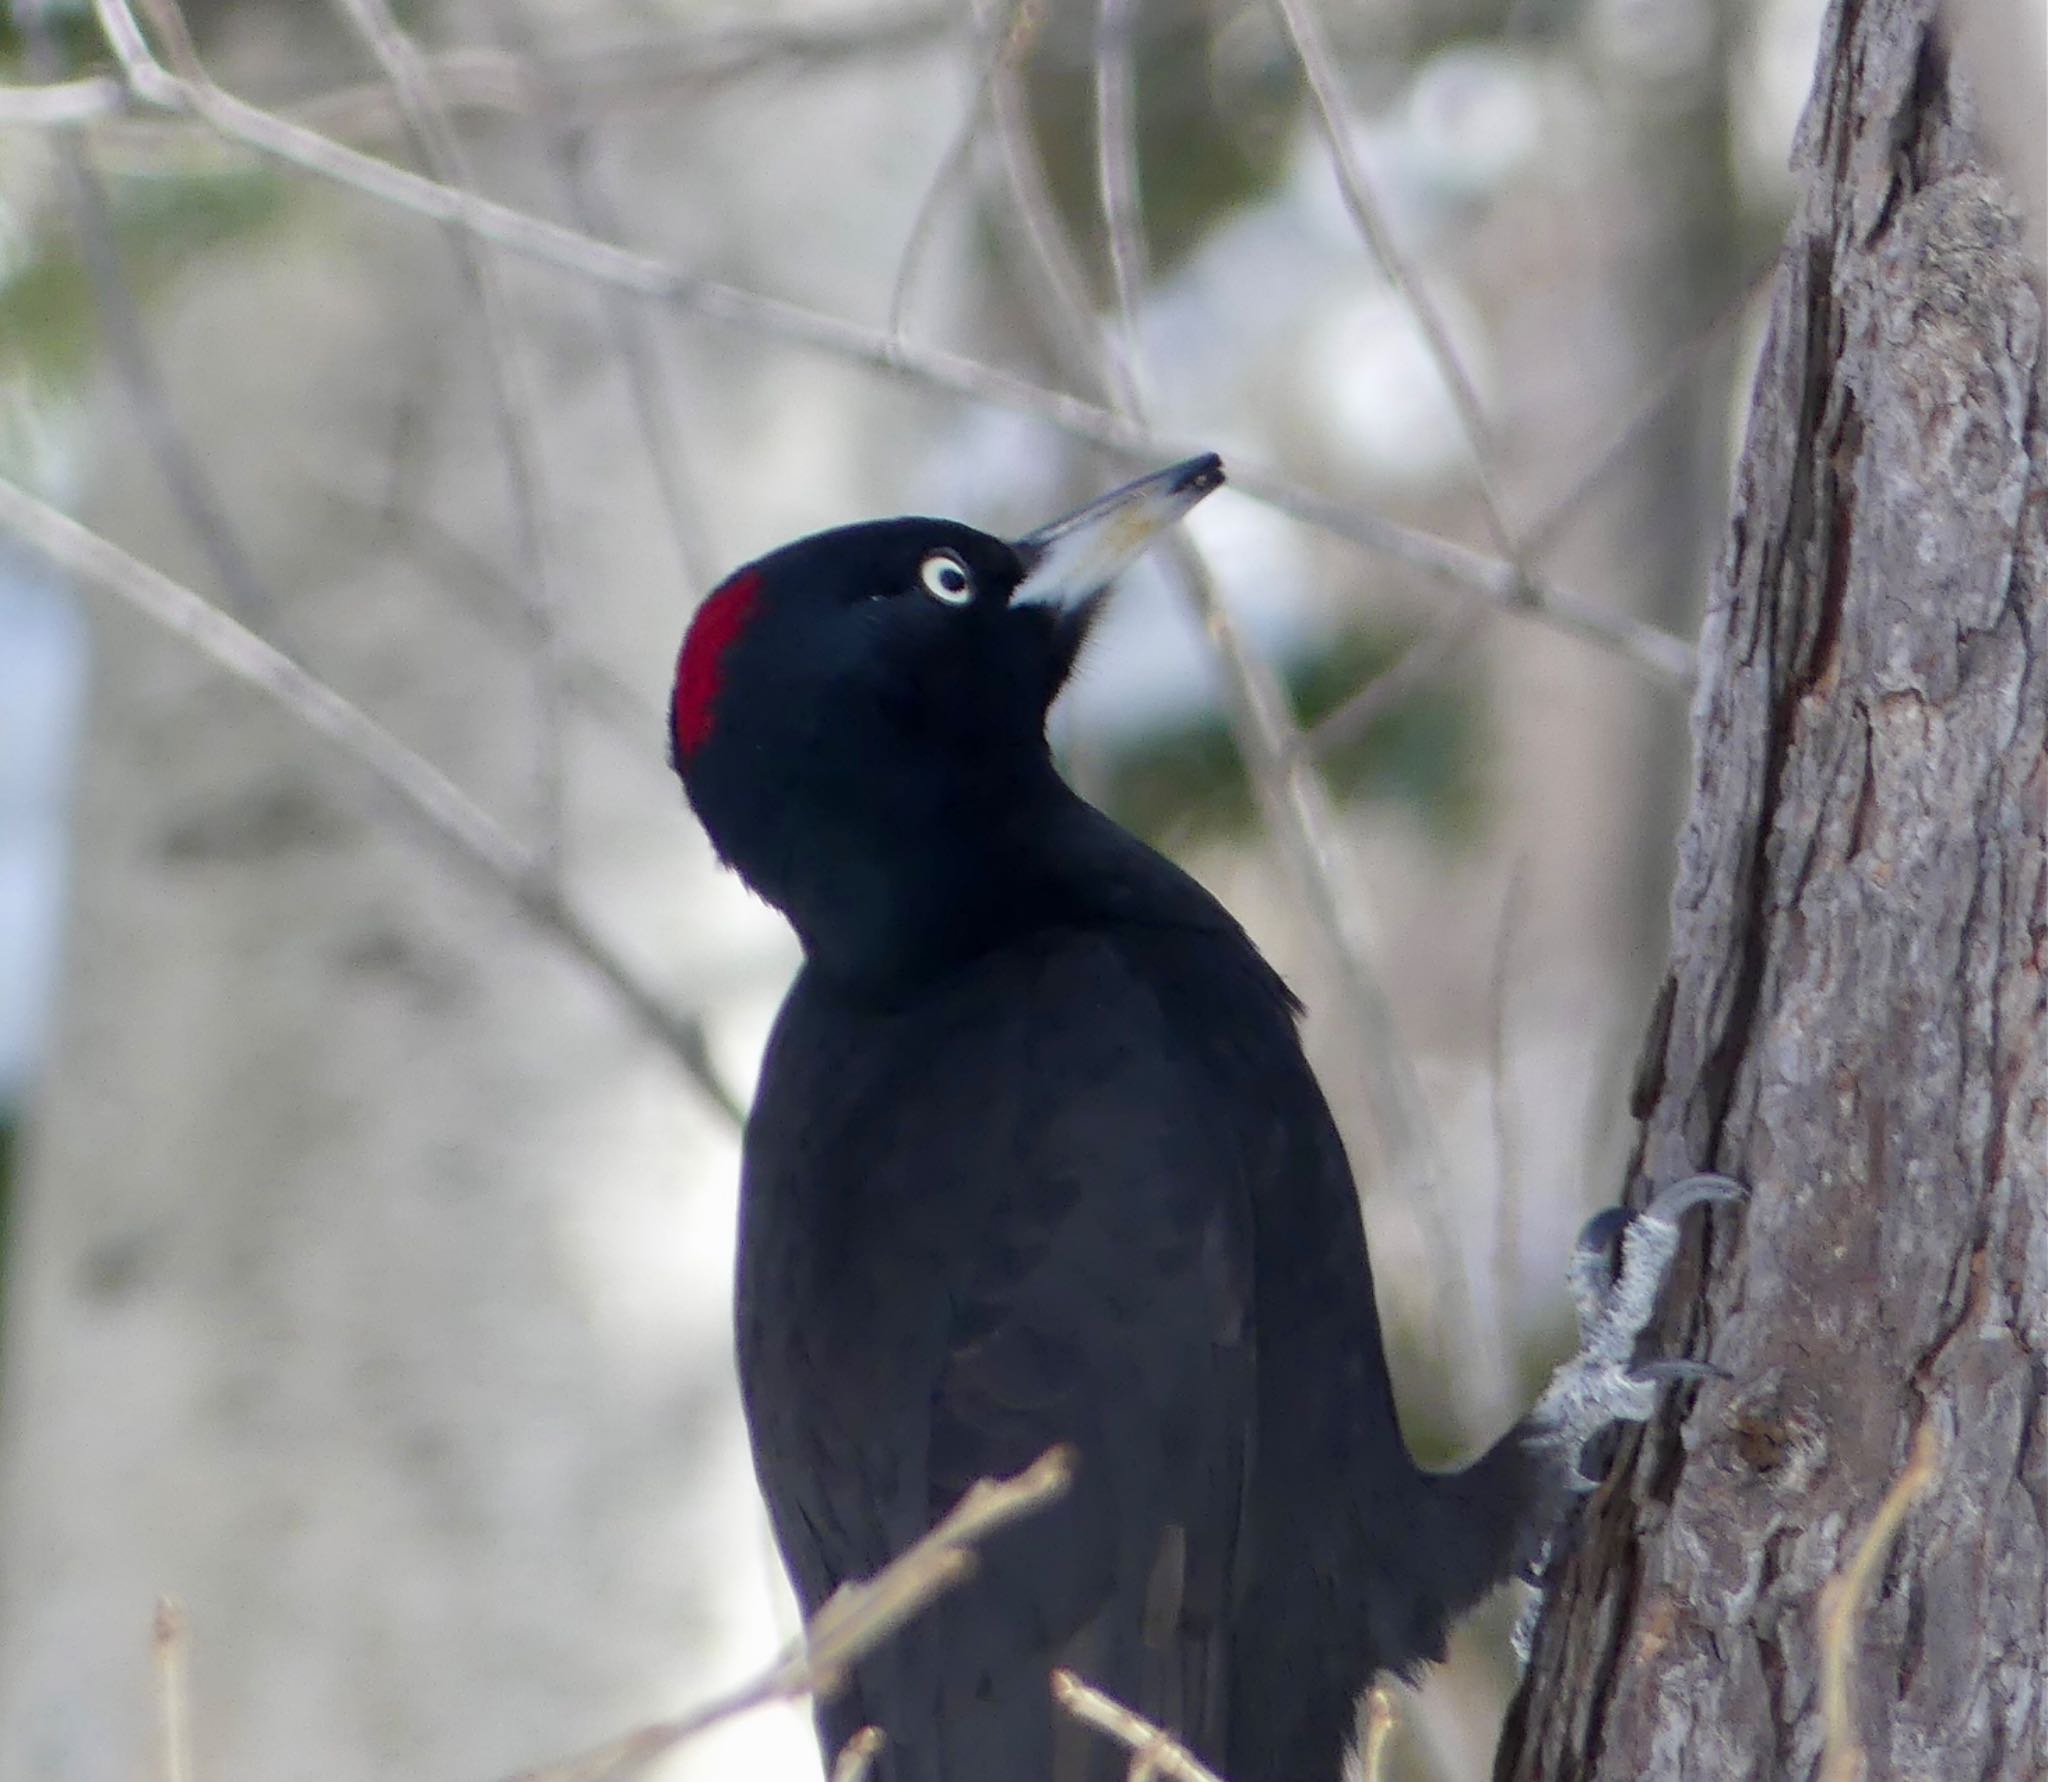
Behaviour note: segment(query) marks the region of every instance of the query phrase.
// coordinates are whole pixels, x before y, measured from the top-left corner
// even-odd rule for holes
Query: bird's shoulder
[[[869,1167],[952,1138],[982,1142],[996,1132],[1042,1146],[1088,1116],[1128,1124],[1173,1107],[1189,1122],[1228,1111],[1191,1101],[1227,1078],[1241,1094],[1263,1074],[1301,1074],[1297,1002],[1237,924],[1203,889],[1177,874],[1160,874],[1139,896],[1120,884],[1091,887],[1091,903],[1068,906],[899,994],[848,988],[809,965],[798,975],[771,1033],[749,1136],[750,1160],[764,1164],[793,1147],[795,1166],[816,1170],[829,1150],[849,1166],[868,1143],[884,1154],[859,1158]]]
[[[745,1142],[741,1293],[767,1268],[782,1274],[777,1290],[802,1298],[843,1297],[850,1317],[885,1315],[871,1300],[913,1266],[941,1275],[999,1236],[1050,1239],[1084,1194],[1117,1185],[1113,1204],[1088,1210],[1091,1230],[1116,1217],[1157,1224],[1226,1202],[1239,1228],[1250,1204],[1276,1176],[1341,1166],[1341,1155],[1302,1157],[1304,1142],[1326,1151],[1327,1114],[1299,1046],[1294,999],[1233,918],[1189,876],[1105,821],[1082,823],[1062,851],[1066,879],[1032,902],[1042,916],[968,959],[895,995],[845,985],[810,964],[797,976],[772,1033]]]

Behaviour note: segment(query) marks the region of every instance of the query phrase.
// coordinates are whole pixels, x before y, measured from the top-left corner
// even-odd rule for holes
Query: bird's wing
[[[1249,1179],[1235,1139],[1148,986],[1109,940],[1068,936],[993,960],[905,1013],[871,1017],[800,986],[773,1040],[748,1138],[739,1313],[742,1374],[759,1469],[783,1551],[809,1611],[844,1580],[869,1574],[921,1535],[976,1478],[1016,1472],[1057,1441],[1075,1448],[1079,1470],[1067,1499],[986,1543],[977,1573],[854,1670],[849,1694],[820,1711],[828,1743],[875,1719],[893,1736],[881,1774],[894,1778],[1084,1775],[1107,1756],[1090,1734],[1088,1767],[1069,1769],[1054,1742],[1046,1673],[1062,1662],[1220,1756],[1228,1617],[1252,1430]]]
[[[1079,1465],[1070,1501],[992,1545],[944,1637],[950,1659],[950,1713],[965,1752],[1004,1733],[965,1711],[1007,1666],[1065,1664],[1213,1755],[1221,1755],[1228,1612],[1252,1419],[1249,1313],[1250,1203],[1242,1169],[1147,988],[1100,942],[1043,961],[998,1114],[1002,1184],[955,1292],[930,1405],[928,1513],[939,1515],[978,1477],[1015,1472],[1056,1440],[1073,1446]]]

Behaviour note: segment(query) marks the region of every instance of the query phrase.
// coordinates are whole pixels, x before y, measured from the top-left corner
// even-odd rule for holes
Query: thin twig
[[[1775,256],[1674,355],[1655,384],[1639,400],[1566,489],[1523,531],[1523,549],[1528,562],[1540,562],[1559,542],[1596,490],[1634,457],[1644,435],[1692,381],[1726,336],[1770,288],[1779,262]]]
[[[517,115],[565,94],[580,113],[664,98],[679,90],[706,89],[770,71],[827,66],[857,57],[899,53],[934,40],[952,25],[945,7],[921,7],[820,23],[794,22],[679,32],[659,31],[620,42],[537,49],[525,55],[475,46],[425,54],[426,66],[445,103],[455,110]],[[40,127],[56,121],[118,122],[122,140],[141,143],[170,133],[190,134],[197,120],[130,122],[133,98],[124,82],[102,76],[46,87],[0,87],[0,125]],[[388,82],[351,83],[292,103],[285,114],[306,126],[344,137],[377,139],[401,127],[404,120]]]
[[[1130,0],[1099,0],[1095,53],[1095,111],[1099,187],[1120,339],[1120,354],[1138,413],[1146,410],[1144,370],[1136,310],[1148,278],[1136,135],[1135,68],[1133,49],[1134,14]]]
[[[652,326],[653,317],[626,293],[608,286],[596,288],[625,377],[628,399],[652,475],[683,586],[696,591],[709,588],[716,568],[706,547],[702,517],[693,495],[694,483],[674,395],[675,380],[662,335]],[[547,80],[548,61],[535,55],[542,87],[535,108],[546,120],[546,137],[574,220],[587,234],[620,234],[620,219],[591,163],[587,131],[572,120],[565,102],[565,91]],[[515,6],[508,20],[512,30],[531,36],[531,21]]]
[[[1693,645],[1628,613],[1595,604],[1501,558],[1362,512],[1274,473],[1233,460],[1230,486],[1287,514],[1416,571],[1446,587],[1478,596],[1494,608],[1535,618],[1555,630],[1608,650],[1666,686],[1690,688],[1696,671]],[[1184,442],[1153,440],[1153,454],[1168,456]],[[1137,456],[1126,439],[1108,437],[1100,442]],[[1082,433],[1080,418],[1066,430]]]
[[[573,94],[583,105],[662,100],[681,88],[707,88],[758,75],[825,69],[853,60],[900,54],[932,45],[952,30],[955,16],[949,6],[942,4],[878,9],[825,19],[765,19],[757,23],[642,32],[615,43],[536,50],[527,66],[530,92],[545,97],[549,92]]]
[[[430,513],[362,499],[331,482],[317,483],[319,493],[335,507],[340,524],[366,529],[370,543],[416,564],[425,576],[496,637],[516,636],[522,647],[531,647],[530,616],[497,561],[456,535]],[[660,736],[662,717],[658,704],[602,660],[567,644],[562,662],[564,696],[582,713],[636,753],[651,756],[648,739]]]
[[[47,128],[58,125],[84,124],[124,112],[130,102],[126,86],[106,75],[69,80],[48,80],[28,85],[0,85],[0,128],[13,127]]]
[[[879,1726],[869,1725],[860,1729],[843,1745],[832,1766],[829,1782],[864,1782],[876,1758],[886,1743],[886,1736]]]
[[[622,1782],[707,1729],[767,1703],[813,1694],[829,1697],[843,1682],[849,1668],[974,1571],[977,1545],[999,1529],[1050,1504],[1067,1490],[1074,1466],[1068,1449],[1053,1448],[1023,1472],[1001,1480],[983,1479],[972,1485],[942,1521],[871,1578],[842,1585],[811,1618],[802,1637],[763,1672],[681,1717],[647,1725],[574,1757],[519,1774],[507,1782]]]
[[[887,309],[886,330],[893,340],[903,336],[913,278],[936,221],[943,198],[950,192],[969,160],[978,137],[980,120],[989,103],[992,86],[1001,67],[1025,55],[1044,14],[1035,0],[1015,0],[1006,29],[983,57],[969,104],[927,184],[905,238]]]
[[[1361,1727],[1359,1766],[1361,1782],[1382,1782],[1387,1753],[1396,1720],[1391,1693],[1385,1685],[1377,1685],[1368,1691],[1360,1713]]]
[[[1335,971],[1340,1005],[1369,1062],[1365,1083],[1385,1172],[1398,1193],[1411,1197],[1429,1231],[1443,1273],[1447,1327],[1472,1340],[1471,1296],[1447,1197],[1442,1150],[1390,1001],[1371,964],[1378,945],[1364,889],[1343,869],[1336,811],[1276,674],[1243,640],[1192,541],[1175,536],[1165,550],[1224,671],[1236,737],[1253,790],[1277,843],[1281,860]]]
[[[1050,1680],[1055,1703],[1077,1721],[1120,1742],[1153,1771],[1186,1782],[1224,1782],[1222,1777],[1205,1765],[1163,1729],[1109,1695],[1082,1680],[1070,1670],[1054,1669]]]
[[[152,1665],[156,1711],[156,1751],[159,1782],[193,1782],[195,1771],[192,1752],[189,1683],[189,1632],[182,1606],[168,1596],[158,1600],[152,1627]]]
[[[1414,318],[1457,411],[1471,451],[1478,488],[1497,547],[1509,560],[1520,563],[1523,555],[1493,476],[1490,430],[1471,379],[1429,294],[1401,249],[1356,149],[1334,61],[1320,22],[1307,0],[1273,0],[1306,78],[1318,120],[1323,128],[1344,202],[1390,284]]]
[[[141,10],[154,28],[164,47],[164,57],[170,67],[184,80],[203,84],[211,84],[197,51],[194,39],[177,0],[136,0]]]
[[[1477,612],[1457,624],[1421,634],[1408,643],[1389,665],[1368,680],[1317,723],[1305,740],[1314,753],[1323,758],[1361,738],[1377,721],[1450,665],[1481,629]]]
[[[1942,1446],[1931,1414],[1925,1414],[1916,1430],[1906,1466],[1887,1491],[1870,1526],[1848,1562],[1822,1589],[1819,1608],[1820,1686],[1823,1735],[1821,1782],[1861,1782],[1867,1759],[1856,1728],[1854,1694],[1856,1630],[1871,1582],[1884,1563],[1906,1515],[1938,1476]]]
[[[457,192],[211,88],[184,83],[152,60],[125,0],[93,0],[137,100],[166,110],[196,115],[229,140],[412,214],[461,226],[511,251],[583,278],[636,293],[704,318],[910,378],[955,395],[1024,414],[1133,461],[1154,463],[1200,451],[1205,441],[1166,435],[1078,397],[1041,386],[968,357],[892,338],[887,332],[705,278],[474,194]],[[1232,487],[1303,521],[1510,611],[1518,611],[1615,653],[1660,681],[1689,687],[1694,670],[1691,645],[1625,613],[1610,611],[1518,571],[1511,563],[1356,509],[1276,473],[1235,462]]]
[[[1447,1182],[1443,1149],[1390,1000],[1371,962],[1379,945],[1364,887],[1342,866],[1338,821],[1329,790],[1311,758],[1278,679],[1232,625],[1193,542],[1176,537],[1168,548],[1225,671],[1243,761],[1291,882],[1333,970],[1340,1011],[1366,1057],[1364,1085],[1387,1183],[1415,1210],[1436,1261],[1441,1294],[1433,1303],[1441,1349],[1454,1359],[1453,1378],[1467,1377],[1459,1357],[1483,1359],[1472,1287]]]
[[[451,223],[442,228],[479,331],[520,571],[514,581],[533,616],[538,801],[544,870],[558,874],[566,829],[564,658],[561,614],[540,442],[542,433],[532,375],[520,347],[503,284],[478,238]],[[437,182],[465,191],[475,184],[450,114],[414,41],[399,25],[386,0],[333,0],[379,65],[398,103],[412,151]],[[175,0],[153,0],[154,5],[175,11]]]
[[[1019,225],[1031,263],[1048,299],[1055,341],[1081,373],[1098,383],[1109,399],[1110,408],[1129,421],[1141,421],[1136,392],[1123,361],[1099,326],[1088,278],[1057,205],[1037,146],[1020,67],[1013,57],[994,64],[989,93],[993,135],[1007,183],[1008,202],[998,208],[1000,216]],[[977,17],[987,30],[991,0],[972,0]]]
[[[123,601],[274,702],[365,770],[436,843],[510,897],[521,912],[596,971],[643,1029],[656,1039],[719,1110],[737,1125],[741,1117],[738,1102],[714,1070],[700,1023],[668,1006],[541,872],[523,848],[444,774],[328,685],[206,600],[0,475],[0,524],[58,567]]]
[[[51,130],[52,141],[69,195],[72,219],[111,366],[174,508],[199,545],[230,609],[250,624],[271,616],[274,604],[254,570],[199,453],[194,448],[174,409],[137,301],[126,278],[111,205],[91,161],[78,123],[65,123]],[[14,0],[14,14],[24,37],[30,69],[43,79],[57,75],[59,57],[48,19],[47,0]]]
[[[1507,1363],[1518,1328],[1522,1191],[1514,1136],[1507,1036],[1512,955],[1522,912],[1526,860],[1518,855],[1511,867],[1502,899],[1489,982],[1488,1069],[1489,1105],[1495,1153],[1495,1216],[1493,1221],[1494,1377],[1505,1392]]]

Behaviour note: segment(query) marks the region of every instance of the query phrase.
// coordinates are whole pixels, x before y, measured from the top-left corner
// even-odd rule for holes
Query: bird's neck
[[[1066,786],[1048,764],[1042,774],[1025,775],[993,796],[984,788],[948,802],[861,811],[856,820],[805,823],[804,854],[778,885],[760,887],[785,911],[800,936],[811,967],[838,986],[865,999],[893,1000],[1016,936],[1074,917],[1094,863],[1085,856],[1089,838],[1102,828],[1121,834]]]

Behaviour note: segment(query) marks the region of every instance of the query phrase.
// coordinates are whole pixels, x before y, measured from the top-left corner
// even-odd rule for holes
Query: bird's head
[[[1045,740],[1045,721],[1115,577],[1156,535],[1224,481],[1220,459],[1208,454],[1147,477],[1019,539],[1006,540],[951,521],[910,517],[849,526],[803,538],[737,570],[702,602],[681,644],[669,714],[672,760],[720,856],[791,919],[812,955],[897,950],[918,927],[978,921],[1009,839],[1058,788]]]

